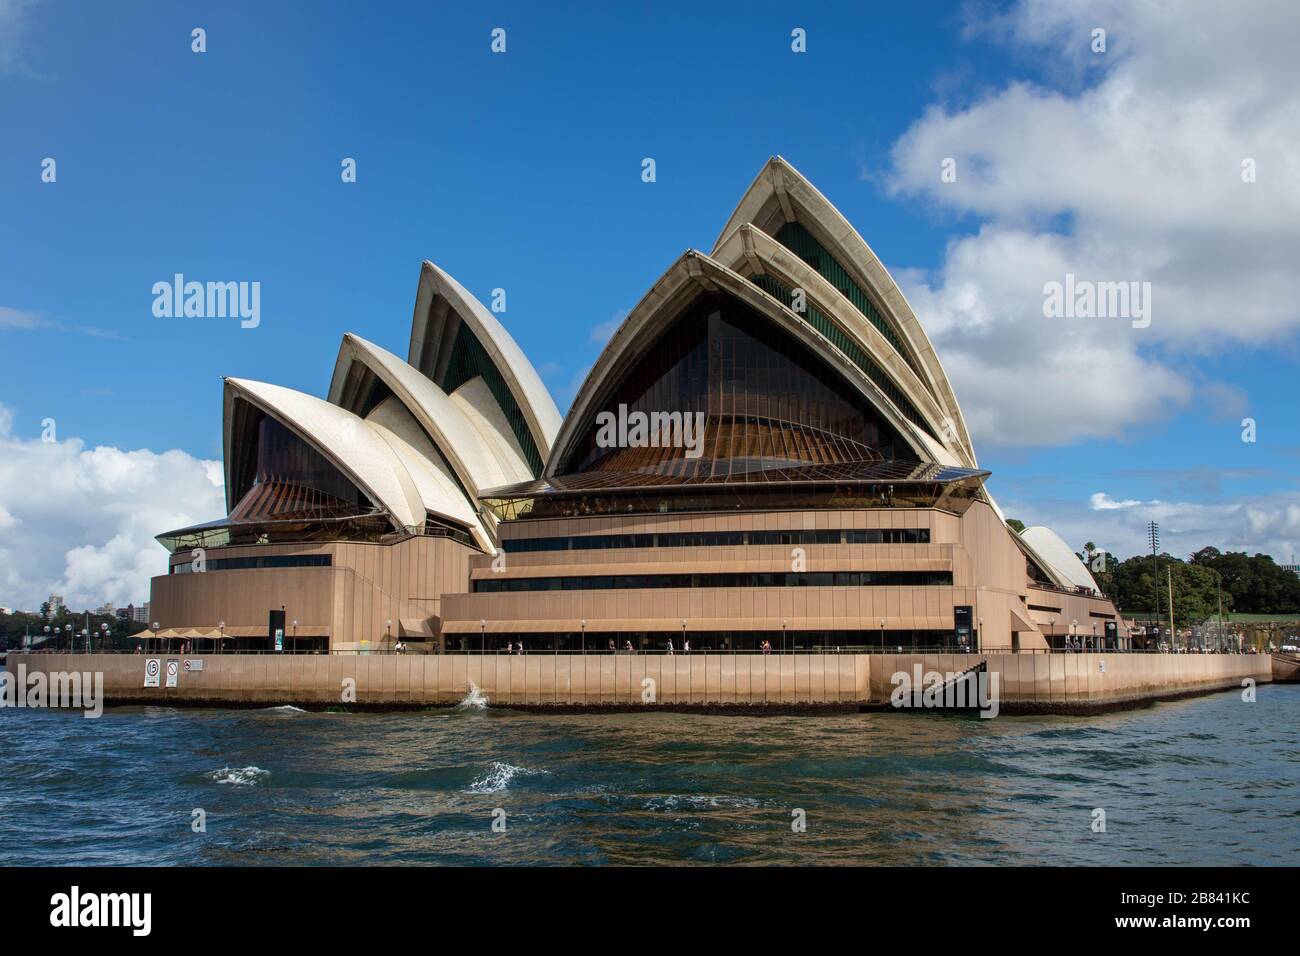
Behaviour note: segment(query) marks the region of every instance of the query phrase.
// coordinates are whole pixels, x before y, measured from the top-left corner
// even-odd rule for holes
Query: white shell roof
[[[556,474],[566,454],[566,447],[576,439],[609,381],[616,380],[638,358],[660,330],[679,315],[683,307],[705,290],[723,288],[786,329],[863,393],[900,434],[913,442],[916,451],[924,458],[939,449],[918,440],[924,433],[896,411],[866,374],[818,334],[802,318],[747,279],[703,253],[688,249],[659,279],[632,310],[608,342],[574,400],[544,471],[548,477]],[[952,464],[935,455],[931,460]]]
[[[323,454],[379,506],[387,510],[398,525],[409,527],[423,527],[425,520],[423,499],[402,462],[389,444],[367,423],[350,412],[308,394],[280,386],[255,381],[226,378],[228,411],[233,397],[249,401],[282,423]],[[226,414],[227,478],[233,469],[233,458],[248,451],[231,447],[231,416]]]
[[[505,427],[505,434],[490,440],[484,434],[494,426],[481,415],[472,418],[466,415],[467,396],[456,401],[415,368],[392,353],[349,332],[341,345],[329,394],[330,402],[339,403],[351,363],[359,361],[374,372],[399,398],[432,438],[470,495],[477,496],[482,489],[529,480],[533,477],[503,416],[498,415],[500,425]],[[458,392],[480,379],[473,379]]]
[[[927,387],[952,420],[952,430],[965,452],[964,457],[973,468],[976,460],[963,417],[945,373],[925,332],[895,281],[872,250],[843,215],[800,173],[782,157],[776,155],[768,161],[744,195],[724,227],[714,248],[715,254],[733,230],[748,222],[762,230],[778,211],[784,222],[799,222],[810,229],[863,288],[874,292],[876,301],[918,360]]]
[[[1020,536],[1038,557],[1049,566],[1049,570],[1069,585],[1100,591],[1094,578],[1072,549],[1053,531],[1043,526],[1035,526],[1024,529]]]
[[[482,550],[492,552],[494,548],[473,507],[443,462],[422,428],[396,396],[391,396],[373,409],[366,419],[366,424],[388,443],[401,462],[421,497],[425,510],[468,527]]]
[[[497,367],[524,415],[541,458],[546,459],[561,425],[562,419],[552,397],[520,347],[490,311],[451,276],[432,262],[424,261],[422,265],[415,315],[413,321],[408,359],[412,364],[417,361],[428,333],[428,306],[434,294],[445,298],[463,322],[468,324]]]

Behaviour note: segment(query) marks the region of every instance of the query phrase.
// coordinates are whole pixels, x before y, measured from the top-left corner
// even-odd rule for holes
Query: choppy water
[[[1300,864],[1300,687],[1264,687],[1253,705],[1227,693],[1098,717],[967,717],[909,714],[750,718],[682,714],[534,715],[486,707],[398,714],[309,714],[289,707],[249,711],[112,708],[96,721],[69,712],[0,710],[0,864],[356,864],[699,863]],[[1106,810],[1106,833],[1092,833],[1093,808]],[[195,807],[206,811],[206,833],[191,832]],[[807,832],[791,832],[795,809],[806,811]],[[491,831],[496,810],[504,810],[505,833]]]

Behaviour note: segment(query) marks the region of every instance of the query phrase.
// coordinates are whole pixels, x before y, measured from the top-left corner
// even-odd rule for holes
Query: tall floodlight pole
[[[1174,644],[1174,615],[1172,589],[1172,569],[1167,569],[1169,596],[1169,611],[1171,634],[1171,650],[1173,650]]]
[[[1157,644],[1158,640],[1159,622],[1160,617],[1158,579],[1158,564],[1159,530],[1158,523],[1153,520],[1148,522],[1148,535],[1153,561],[1153,578],[1154,606],[1153,619],[1156,625]],[[1172,647],[1172,632],[1171,634],[1171,649]]]

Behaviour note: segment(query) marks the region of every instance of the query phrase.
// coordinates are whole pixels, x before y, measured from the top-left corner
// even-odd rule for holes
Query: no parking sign
[[[168,659],[166,663],[166,682],[165,686],[171,688],[177,687],[179,670],[179,660],[175,659]]]

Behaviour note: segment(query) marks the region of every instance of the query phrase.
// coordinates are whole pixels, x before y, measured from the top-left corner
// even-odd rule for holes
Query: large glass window
[[[670,547],[695,547],[832,544],[922,544],[930,542],[930,529],[852,529],[808,530],[801,529],[770,531],[727,531],[571,536],[567,537],[506,539],[501,542],[503,551],[515,553]]]
[[[659,338],[592,411],[584,432],[561,467],[561,473],[611,471],[706,479],[725,478],[768,469],[887,460],[917,461],[916,453],[872,405],[821,358],[770,319],[726,294],[700,296]],[[660,447],[630,447],[637,443],[620,441],[611,446],[596,419],[601,411],[616,416],[671,414],[704,414],[704,436],[697,455],[689,455],[682,442],[663,441]]]
[[[508,578],[486,578],[474,580],[472,590],[477,593],[568,590],[769,587],[806,587],[933,586],[951,586],[952,574],[948,571],[852,571],[848,572],[804,572],[800,573],[756,572],[620,575]]]
[[[243,423],[256,437],[256,457],[248,456],[242,460],[242,474],[235,474],[236,488],[242,492],[229,517],[232,522],[250,522],[262,520],[329,519],[360,515],[375,510],[365,495],[340,471],[318,451],[277,420],[259,411]]]

